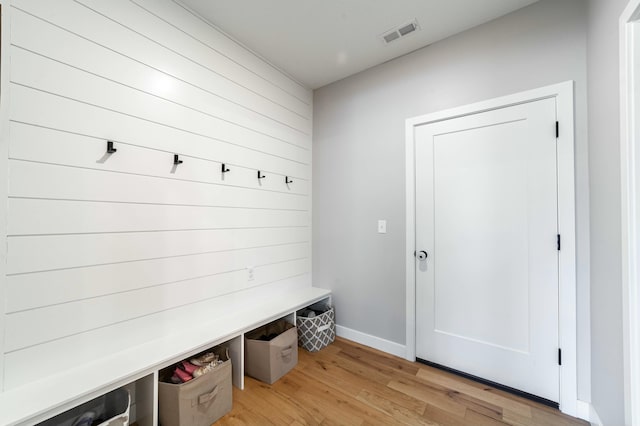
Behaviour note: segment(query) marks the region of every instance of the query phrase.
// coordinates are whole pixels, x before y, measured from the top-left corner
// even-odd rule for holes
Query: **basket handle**
[[[198,405],[204,404],[213,400],[216,398],[218,391],[219,386],[215,386],[210,392],[202,394],[198,397]]]
[[[327,325],[319,326],[317,329],[318,332],[322,332],[330,328],[331,326],[331,324],[325,324]]]
[[[286,348],[282,349],[281,354],[281,355],[283,359],[291,356],[293,350],[291,345]]]

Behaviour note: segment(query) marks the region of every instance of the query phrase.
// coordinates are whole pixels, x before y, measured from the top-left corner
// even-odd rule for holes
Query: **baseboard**
[[[577,412],[576,417],[588,421],[591,425],[596,426],[601,426],[603,425],[595,409],[591,403],[582,400],[578,400],[576,406]]]
[[[588,402],[580,400],[577,400],[576,405],[576,417],[577,417],[584,420],[589,421],[590,417],[591,404]]]
[[[384,339],[354,330],[340,325],[336,325],[336,333],[338,336],[375,349],[403,358],[406,356],[406,346]]]
[[[590,419],[588,420],[592,425],[597,426],[603,426],[603,423],[596,411],[594,407],[590,403]]]

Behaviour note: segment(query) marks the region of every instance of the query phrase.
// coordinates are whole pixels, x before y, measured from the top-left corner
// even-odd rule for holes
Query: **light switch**
[[[386,220],[378,220],[378,233],[386,233],[387,231],[387,224]]]

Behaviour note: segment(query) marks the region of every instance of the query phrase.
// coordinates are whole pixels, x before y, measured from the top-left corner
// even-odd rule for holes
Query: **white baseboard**
[[[576,417],[590,422],[591,425],[596,426],[601,426],[603,425],[595,409],[591,403],[581,400],[577,400],[577,412]]]
[[[336,324],[336,333],[338,336],[375,349],[403,358],[406,356],[406,346],[384,339],[341,326]]]
[[[576,405],[576,417],[577,417],[584,420],[589,421],[590,417],[591,417],[590,413],[591,409],[591,404],[588,402],[580,400],[577,400]]]
[[[590,403],[590,419],[588,419],[592,425],[597,426],[603,426],[603,422],[602,421],[598,415],[594,407]]]

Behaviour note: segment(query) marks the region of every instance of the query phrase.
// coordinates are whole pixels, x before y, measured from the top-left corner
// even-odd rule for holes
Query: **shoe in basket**
[[[205,366],[216,360],[217,356],[212,352],[209,352],[194,358],[190,359],[189,362],[194,365],[200,367]]]

